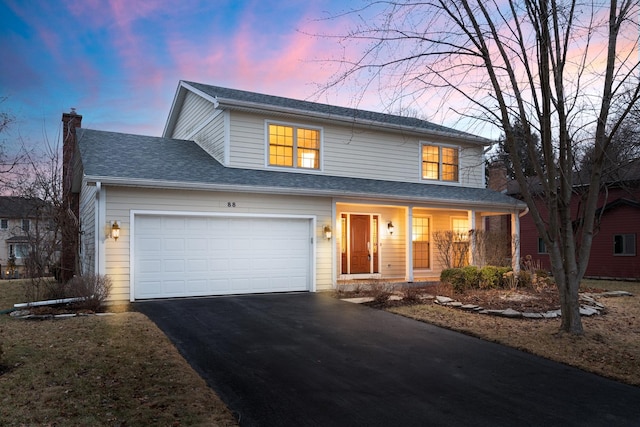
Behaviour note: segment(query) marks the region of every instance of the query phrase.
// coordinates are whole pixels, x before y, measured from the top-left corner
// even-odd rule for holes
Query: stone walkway
[[[510,308],[499,310],[486,309],[480,306],[471,304],[464,304],[451,298],[445,296],[431,295],[425,294],[420,297],[424,300],[431,300],[435,303],[444,306],[482,314],[511,318],[544,319],[556,318],[561,316],[561,311],[560,309],[543,312],[521,312]],[[607,298],[613,297],[634,296],[630,293],[625,291],[611,291],[600,293],[579,293],[580,309],[581,316],[602,315],[607,307],[597,300],[602,297]],[[355,303],[365,303],[374,301],[373,297],[361,297],[359,298],[343,298],[344,301]],[[388,299],[397,301],[403,298],[398,295],[393,295]]]

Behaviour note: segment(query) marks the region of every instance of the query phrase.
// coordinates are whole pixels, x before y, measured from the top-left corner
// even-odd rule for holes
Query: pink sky
[[[322,19],[367,2],[340,2],[336,0],[266,2],[257,0],[173,1],[84,0],[36,1],[6,0],[0,7],[0,36],[5,49],[0,78],[0,95],[8,98],[1,106],[16,117],[17,121],[10,133],[1,136],[8,145],[14,144],[17,135],[34,145],[40,142],[44,131],[51,140],[57,137],[61,114],[74,106],[83,117],[83,127],[160,136],[180,79],[270,94],[385,112],[396,112],[406,107],[437,123],[496,138],[500,132],[476,126],[469,120],[460,120],[453,112],[462,105],[463,97],[451,91],[435,90],[409,100],[397,101],[398,87],[364,73],[326,91],[319,91],[338,70],[341,55],[356,59],[367,45],[363,43],[340,43],[341,39],[317,37],[313,34],[344,34],[357,23],[371,22],[365,12],[332,19]],[[627,43],[637,42],[637,34],[625,35]],[[408,84],[401,87],[404,95],[413,88]],[[434,28],[442,21],[433,20]],[[596,67],[598,60],[589,58]]]

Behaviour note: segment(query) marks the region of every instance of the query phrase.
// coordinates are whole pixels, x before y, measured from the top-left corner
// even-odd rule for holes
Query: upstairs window
[[[623,256],[636,256],[636,234],[620,234],[618,235],[614,235],[614,255]]]
[[[1,219],[0,222],[0,229],[8,229],[8,219]]]
[[[269,161],[269,166],[278,166],[311,169],[319,169],[320,159],[320,130],[290,125],[275,124],[271,123],[268,127]]]
[[[22,231],[27,232],[29,232],[30,228],[30,220],[26,219],[22,219]]]
[[[422,177],[423,179],[453,182],[459,181],[459,154],[458,149],[454,147],[450,147],[424,144],[422,147]]]

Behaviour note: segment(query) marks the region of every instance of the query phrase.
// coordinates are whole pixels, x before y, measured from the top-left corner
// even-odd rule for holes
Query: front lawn
[[[589,317],[583,317],[584,335],[576,337],[559,332],[561,319],[515,319],[477,314],[435,304],[430,301],[424,304],[387,307],[388,311],[408,317],[513,347],[629,384],[640,386],[640,282],[584,280],[582,285],[586,289],[624,290],[632,293],[634,297],[599,298],[606,307],[606,314]]]
[[[40,425],[97,425],[109,426],[140,425],[179,425],[236,426],[237,422],[222,402],[181,356],[159,329],[144,315],[132,311],[104,316],[88,316],[49,320],[17,320],[5,314],[0,316],[0,340],[2,352],[0,358],[0,426]],[[21,281],[0,281],[0,310],[10,308],[15,302],[23,302]]]

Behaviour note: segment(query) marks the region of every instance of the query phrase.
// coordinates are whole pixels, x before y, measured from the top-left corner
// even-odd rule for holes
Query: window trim
[[[421,141],[419,148],[419,175],[421,181],[430,182],[436,182],[444,184],[457,184],[461,182],[460,178],[461,162],[461,147],[458,145],[433,143],[426,141]],[[438,178],[426,178],[423,174],[423,151],[425,146],[436,147],[438,148]],[[457,180],[447,180],[443,179],[443,164],[444,166],[442,149],[454,149],[457,153]]]
[[[324,131],[323,127],[310,125],[301,123],[272,120],[265,120],[264,133],[264,148],[265,152],[264,157],[264,167],[270,169],[279,169],[287,171],[306,172],[322,172],[324,168],[323,162],[324,156]],[[315,130],[319,132],[319,145],[318,150],[319,154],[318,163],[318,168],[313,168],[297,167],[297,158],[294,154],[294,161],[292,166],[274,165],[270,164],[270,153],[269,130],[270,125],[286,126],[293,128],[294,133],[296,129],[302,129]],[[297,141],[294,147],[294,153],[297,152]]]
[[[637,233],[619,233],[613,235],[613,256],[618,257],[629,257],[637,255]],[[626,247],[625,242],[626,241],[625,236],[633,236],[633,253],[629,252],[626,252],[628,248]],[[622,236],[622,248],[623,252],[616,253],[616,237]]]

